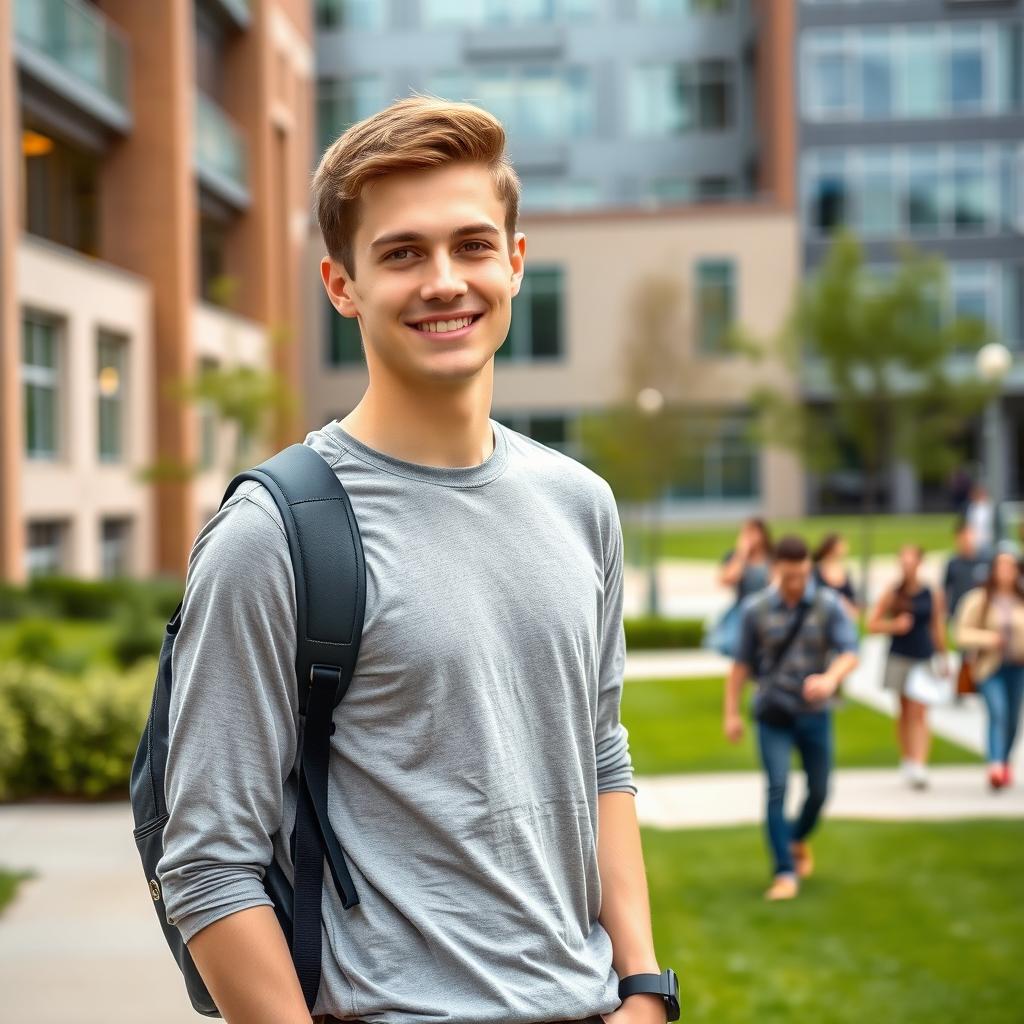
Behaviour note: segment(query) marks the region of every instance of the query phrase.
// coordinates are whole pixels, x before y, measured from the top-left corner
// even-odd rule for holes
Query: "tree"
[[[620,370],[615,378],[623,382],[617,400],[603,410],[585,413],[580,420],[580,432],[585,461],[609,482],[618,500],[646,505],[649,513],[644,546],[648,571],[648,614],[660,614],[656,573],[660,544],[659,500],[673,482],[677,482],[693,454],[690,425],[692,414],[681,404],[687,368],[683,344],[683,287],[675,277],[650,275],[638,284],[628,305],[630,332],[623,345]],[[641,395],[649,401],[645,407]]]
[[[888,275],[865,265],[861,244],[851,233],[838,233],[820,270],[800,288],[791,314],[772,347],[794,373],[821,375],[830,401],[815,406],[771,388],[761,387],[751,396],[759,415],[756,428],[760,438],[798,451],[809,467],[820,471],[837,466],[843,442],[854,450],[864,474],[862,501],[863,536],[861,578],[865,598],[871,550],[872,517],[876,510],[879,476],[893,458],[906,460],[928,479],[950,471],[960,455],[954,440],[992,395],[992,388],[969,374],[955,374],[953,357],[973,350],[989,339],[986,326],[976,319],[944,316],[945,268],[941,260],[903,246],[897,267]],[[753,358],[761,358],[766,350],[738,331],[733,333],[732,344]]]

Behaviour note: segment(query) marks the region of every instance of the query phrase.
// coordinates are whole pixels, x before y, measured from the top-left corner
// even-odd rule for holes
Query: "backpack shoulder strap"
[[[349,688],[358,656],[365,612],[366,577],[361,539],[347,492],[326,460],[306,444],[294,444],[252,469],[236,475],[224,496],[225,502],[244,480],[258,480],[272,495],[283,518],[295,579],[297,643],[295,664],[301,722],[296,819],[290,842],[294,871],[290,913],[279,912],[308,1009],[312,1012],[321,982],[323,865],[326,860],[343,906],[348,909],[360,903],[342,849],[330,822],[327,801],[333,712]]]
[[[297,637],[296,666],[300,712],[306,714],[313,665],[326,665],[341,672],[332,707],[341,701],[347,689],[358,657],[365,607],[365,565],[358,527],[347,492],[329,463],[309,446],[296,443],[256,467],[238,474],[229,485],[224,502],[244,480],[255,480],[264,485],[275,499],[285,525],[295,577]]]

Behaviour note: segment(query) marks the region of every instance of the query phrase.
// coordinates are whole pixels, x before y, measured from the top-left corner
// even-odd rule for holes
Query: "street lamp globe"
[[[993,342],[985,345],[979,350],[976,356],[976,368],[980,377],[988,383],[996,383],[1003,379],[1010,370],[1012,362],[1012,355],[1006,346],[998,342]]]
[[[636,403],[641,412],[648,415],[653,415],[659,412],[662,408],[664,404],[664,396],[657,388],[649,387],[645,387],[636,395]]]

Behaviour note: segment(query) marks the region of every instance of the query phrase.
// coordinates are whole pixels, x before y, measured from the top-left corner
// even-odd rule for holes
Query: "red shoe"
[[[989,765],[987,776],[989,785],[992,790],[997,790],[1001,788],[1005,785],[1005,779],[1004,766],[994,763]]]
[[[1011,786],[1013,783],[1013,773],[1011,765],[1008,763],[1003,766],[1003,785],[1007,787]]]

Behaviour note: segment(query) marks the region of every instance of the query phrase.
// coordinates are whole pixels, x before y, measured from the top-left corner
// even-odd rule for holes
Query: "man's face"
[[[780,590],[787,599],[796,601],[803,593],[809,580],[811,569],[810,558],[798,561],[779,560],[776,564],[776,577]]]
[[[371,182],[362,192],[361,219],[354,241],[354,280],[350,279],[342,266],[325,257],[320,267],[330,299],[342,315],[359,317],[371,378],[393,377],[407,385],[456,384],[474,378],[486,367],[509,334],[512,299],[519,291],[524,268],[525,236],[518,232],[510,255],[504,225],[505,211],[485,165],[463,163],[393,175]],[[438,332],[446,321],[462,319],[464,314],[473,317],[470,325]]]

